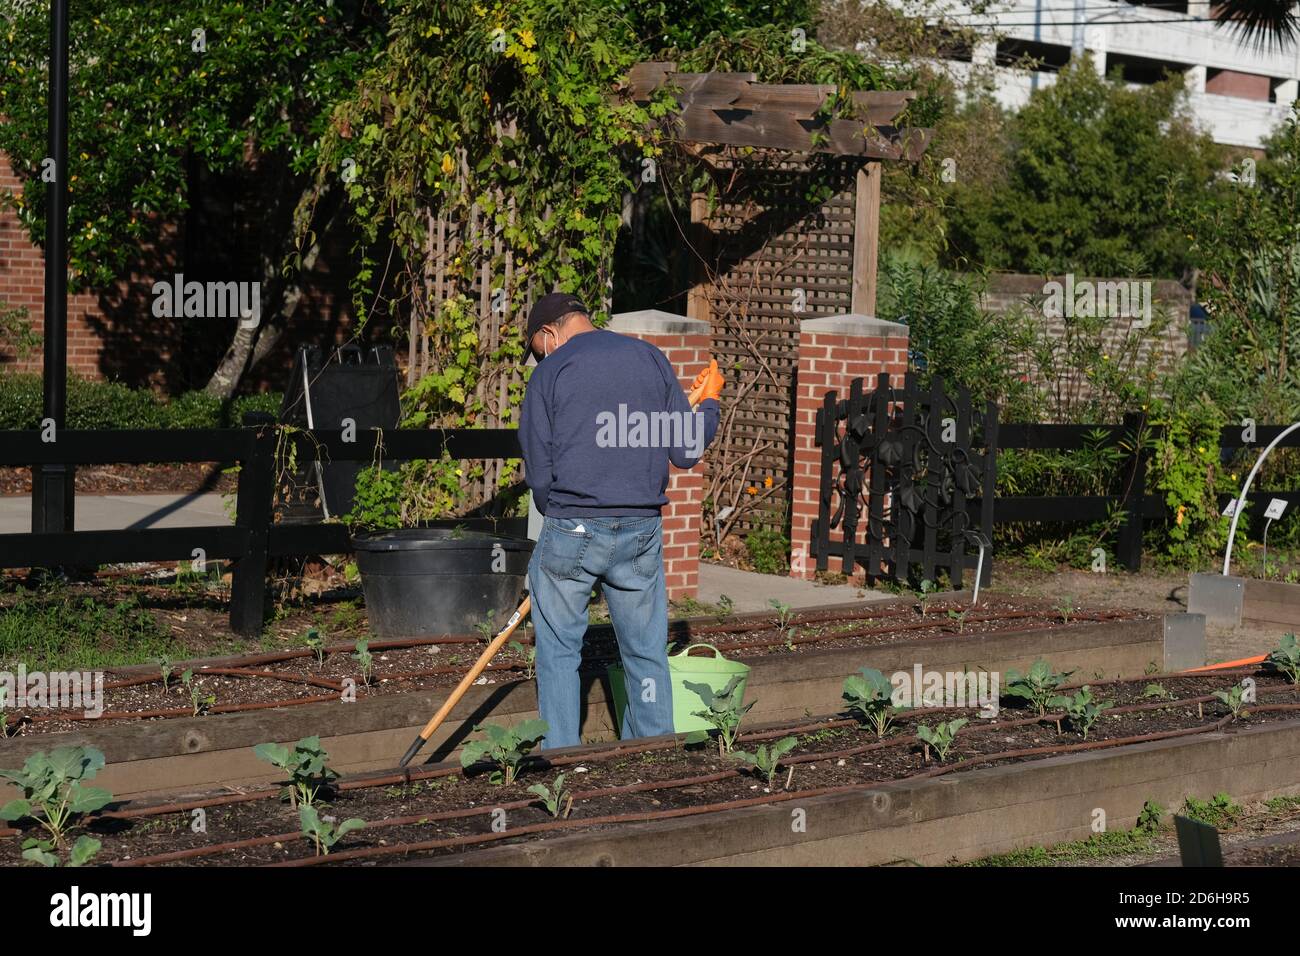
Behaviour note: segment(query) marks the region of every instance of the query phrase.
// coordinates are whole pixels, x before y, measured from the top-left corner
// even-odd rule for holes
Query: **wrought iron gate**
[[[861,564],[869,581],[884,577],[900,583],[934,577],[939,569],[947,570],[952,588],[962,588],[964,568],[975,569],[980,540],[991,546],[998,423],[996,404],[989,402],[983,412],[974,411],[967,388],[950,395],[938,376],[924,389],[909,372],[901,389],[890,387],[888,374],[881,373],[873,391],[864,393],[864,379],[853,379],[847,399],[839,399],[836,391],[827,392],[817,416],[817,444],[822,450],[818,517],[813,527],[812,553],[818,570],[828,570],[831,557],[840,557],[842,573],[851,574]],[[989,581],[992,557],[986,550],[981,585]]]

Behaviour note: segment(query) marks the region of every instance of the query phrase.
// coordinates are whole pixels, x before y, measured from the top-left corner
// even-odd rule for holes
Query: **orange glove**
[[[688,396],[691,404],[695,405],[706,399],[719,399],[725,382],[724,377],[718,366],[716,359],[712,359],[709,366],[698,375],[694,381]]]

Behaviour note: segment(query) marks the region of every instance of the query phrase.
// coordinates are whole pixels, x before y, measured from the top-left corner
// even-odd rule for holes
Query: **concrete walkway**
[[[222,495],[211,493],[196,494],[88,495],[77,497],[75,522],[77,530],[108,530],[223,525],[230,523]],[[737,613],[769,610],[771,600],[778,600],[797,609],[857,601],[885,600],[889,594],[850,585],[825,585],[780,576],[759,574],[711,564],[702,564],[699,573],[700,588],[698,601],[716,605],[723,594],[729,596]],[[28,496],[0,496],[0,533],[28,533],[31,529],[31,505]]]
[[[75,503],[75,526],[77,530],[111,530],[223,525],[232,523],[225,510],[223,495],[210,493],[194,494],[98,495],[77,496]],[[0,496],[0,533],[26,533],[31,531],[31,502],[28,496]]]

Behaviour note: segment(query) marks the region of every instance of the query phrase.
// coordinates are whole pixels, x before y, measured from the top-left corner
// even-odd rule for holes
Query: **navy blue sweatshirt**
[[[690,469],[716,434],[719,420],[718,401],[707,399],[693,412],[668,360],[658,347],[605,329],[577,334],[539,363],[527,384],[519,431],[528,483],[539,511],[553,517],[656,516],[667,502],[668,463]]]

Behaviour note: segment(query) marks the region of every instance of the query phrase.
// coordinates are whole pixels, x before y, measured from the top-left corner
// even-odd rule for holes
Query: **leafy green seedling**
[[[155,659],[159,667],[160,673],[162,680],[164,691],[170,690],[170,681],[173,672],[174,666],[171,660],[164,656]]]
[[[348,833],[362,828],[367,824],[361,818],[351,818],[336,824],[321,817],[314,806],[305,804],[299,807],[300,822],[303,835],[314,841],[316,856],[327,855],[337,842]]]
[[[372,682],[374,670],[373,656],[368,649],[368,640],[358,639],[355,644],[355,652],[350,656],[357,661],[360,667],[363,684],[368,687]]]
[[[756,774],[766,780],[769,788],[773,785],[773,780],[779,766],[780,758],[797,745],[798,741],[795,736],[787,736],[773,743],[770,748],[764,744],[759,744],[753,753],[738,750],[730,754],[733,758],[752,768]]]
[[[323,665],[325,658],[325,642],[324,637],[319,629],[312,627],[304,635],[303,640],[308,649],[311,650],[316,658],[318,665]]]
[[[0,738],[6,738],[10,736],[9,721],[9,715],[7,711],[9,691],[4,687],[0,687]]]
[[[186,669],[181,676],[182,685],[189,695],[194,717],[205,715],[216,701],[215,694],[203,694],[194,680],[193,669]]]
[[[927,610],[929,597],[937,590],[937,586],[933,580],[927,578],[920,581],[918,589],[915,592],[919,601],[920,612],[922,617],[925,617]]]
[[[724,756],[732,752],[742,719],[756,703],[742,704],[742,695],[739,689],[741,678],[738,674],[732,677],[721,693],[715,693],[707,683],[683,682],[685,687],[700,696],[705,706],[705,710],[693,711],[692,715],[703,719],[718,731],[719,756]],[[707,731],[694,731],[685,738],[688,744],[698,743],[708,738]]]
[[[536,719],[524,721],[511,727],[495,724],[482,724],[475,727],[475,732],[480,732],[484,735],[483,739],[469,741],[462,747],[461,756],[462,767],[468,768],[481,760],[487,760],[498,767],[488,779],[494,783],[510,784],[515,781],[520,767],[529,753],[545,736],[549,728],[545,720]]]
[[[496,610],[491,608],[486,614],[483,620],[474,625],[476,631],[482,636],[485,641],[490,641],[496,632],[494,621]]]
[[[947,617],[957,623],[958,633],[963,633],[965,624],[969,610],[959,612],[955,610],[948,610]]]
[[[863,667],[859,672],[846,678],[843,687],[842,697],[846,701],[849,710],[874,729],[878,738],[883,738],[888,732],[893,717],[903,709],[892,704],[893,686],[887,677],[879,670]]]
[[[1235,685],[1226,691],[1213,691],[1212,695],[1228,708],[1235,720],[1240,717],[1244,704],[1244,688],[1240,685]]]
[[[769,600],[769,605],[773,607],[777,612],[777,621],[779,629],[784,631],[788,625],[791,615],[791,605],[774,598]]]
[[[23,842],[22,858],[39,863],[47,867],[60,867],[60,861],[57,855],[55,842],[50,840],[41,840],[32,838]],[[67,867],[81,867],[90,862],[98,853],[102,846],[102,842],[87,835],[81,835],[70,849]]]
[[[1160,683],[1152,683],[1145,686],[1142,696],[1145,698],[1160,699],[1172,699],[1174,695],[1169,691]]]
[[[1153,801],[1146,801],[1137,819],[1136,828],[1149,833],[1154,833],[1159,829],[1163,818],[1166,812],[1163,806]]]
[[[1050,702],[1051,707],[1059,707],[1063,709],[1072,727],[1080,732],[1087,741],[1090,730],[1099,718],[1103,711],[1114,706],[1114,701],[1098,701],[1094,699],[1091,687],[1086,685],[1072,696],[1056,696]]]
[[[561,774],[556,777],[552,787],[539,783],[528,787],[528,791],[537,795],[540,799],[548,813],[554,818],[561,819],[568,817],[572,809],[573,797],[570,791],[563,787],[565,775]]]
[[[1056,605],[1055,609],[1061,617],[1063,624],[1069,624],[1076,611],[1074,599],[1067,596]]]
[[[734,601],[728,594],[721,594],[718,599],[716,606],[716,617],[719,622],[724,621],[731,616],[734,610]]]
[[[933,729],[924,724],[918,726],[916,734],[928,748],[933,748],[940,763],[945,760],[954,742],[956,734],[961,728],[969,722],[967,718],[958,718],[953,720],[936,724]]]
[[[1033,663],[1028,671],[1024,675],[1014,669],[1007,671],[1005,696],[1026,700],[1036,709],[1039,716],[1045,715],[1052,699],[1057,696],[1057,690],[1074,671],[1060,673],[1054,672],[1046,661],[1040,658]]]
[[[523,660],[525,667],[525,677],[528,681],[534,679],[536,671],[536,645],[526,646],[516,640],[509,641],[508,647],[517,653]]]
[[[328,754],[321,746],[319,736],[309,736],[299,740],[292,747],[271,743],[258,744],[254,749],[255,754],[289,775],[289,784],[285,791],[293,805],[313,806],[320,789],[339,775],[328,767]]]
[[[1242,808],[1233,802],[1231,796],[1225,792],[1220,792],[1207,801],[1191,796],[1185,798],[1184,809],[1185,815],[1215,827],[1221,828],[1232,825],[1240,813]]]
[[[1267,662],[1291,680],[1294,685],[1300,687],[1300,645],[1294,633],[1287,633],[1282,638],[1279,646],[1268,655]]]
[[[105,789],[85,786],[85,782],[93,779],[106,762],[102,752],[92,747],[61,746],[49,752],[39,751],[29,756],[21,770],[0,770],[0,776],[11,781],[23,791],[23,798],[14,800],[0,807],[0,820],[12,822],[25,818],[32,818],[50,833],[54,845],[62,845],[67,827],[74,817],[95,812],[112,801],[112,794]]]

